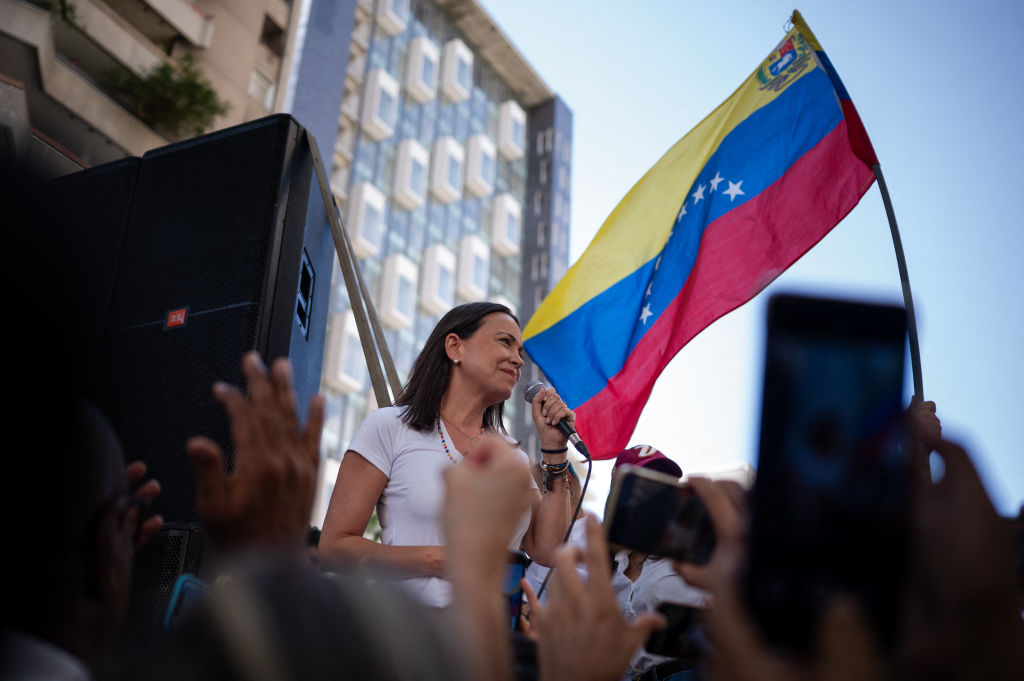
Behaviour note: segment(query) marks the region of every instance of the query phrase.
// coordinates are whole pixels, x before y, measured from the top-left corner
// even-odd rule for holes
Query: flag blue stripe
[[[556,387],[572,408],[584,403],[605,387],[611,377],[618,373],[638,342],[681,290],[697,258],[700,241],[706,226],[758,194],[783,176],[790,166],[831,131],[844,118],[831,81],[823,69],[814,69],[789,86],[776,100],[752,114],[727,135],[691,187],[685,199],[686,213],[678,215],[673,231],[660,254],[579,307],[573,313],[525,342],[525,349],[540,366],[561,366]],[[726,195],[732,181],[743,194]],[[703,185],[704,200],[696,201],[693,194]],[[639,321],[646,305],[651,313],[643,324]],[[580,356],[568,363],[566,357],[578,348]],[[711,192],[711,181],[721,176],[716,190]]]

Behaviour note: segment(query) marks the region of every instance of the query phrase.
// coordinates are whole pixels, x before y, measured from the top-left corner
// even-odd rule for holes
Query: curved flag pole
[[[922,374],[915,313],[904,252],[890,196],[879,163],[871,164],[871,169],[875,175],[881,193],[892,235],[901,282],[907,318],[907,324],[910,354],[914,386],[914,402],[919,402],[924,399]]]

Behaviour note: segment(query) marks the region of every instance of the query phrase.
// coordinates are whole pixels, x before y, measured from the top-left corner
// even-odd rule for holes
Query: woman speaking
[[[360,425],[342,461],[327,512],[319,545],[322,559],[331,563],[355,562],[392,568],[406,576],[405,583],[426,604],[443,607],[450,603],[449,585],[443,578],[446,555],[439,521],[444,492],[443,469],[456,465],[483,434],[498,434],[513,444],[502,423],[503,403],[511,396],[524,363],[521,331],[516,317],[504,305],[482,302],[457,306],[440,319],[414,363],[407,384],[394,406],[372,411]],[[531,406],[541,448],[544,493],[532,488],[531,512],[522,519],[510,549],[522,549],[536,562],[549,567],[569,525],[567,439],[556,427],[562,417],[573,423],[576,418],[553,389],[539,391]],[[375,505],[382,530],[381,544],[362,537]],[[518,450],[525,464],[529,461],[525,452]]]

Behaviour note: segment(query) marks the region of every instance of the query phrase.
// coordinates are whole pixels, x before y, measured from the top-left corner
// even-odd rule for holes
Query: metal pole
[[[885,208],[892,235],[901,282],[906,312],[909,344],[914,386],[914,401],[918,402],[924,399],[922,374],[916,320],[905,256],[890,196],[879,164],[875,163],[871,167],[877,180]]]

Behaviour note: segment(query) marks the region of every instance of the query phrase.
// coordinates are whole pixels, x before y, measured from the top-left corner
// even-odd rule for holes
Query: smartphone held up
[[[715,537],[706,508],[690,486],[667,474],[631,465],[622,465],[615,471],[604,515],[608,540],[611,545],[671,559],[698,564],[707,563],[714,549]]]
[[[769,300],[757,480],[753,492],[748,561],[743,584],[748,606],[769,641],[778,647],[798,652],[809,650],[822,612],[834,595],[847,594],[860,598],[883,645],[893,642],[907,564],[909,467],[905,452],[902,402],[907,319],[902,307],[778,294]]]

